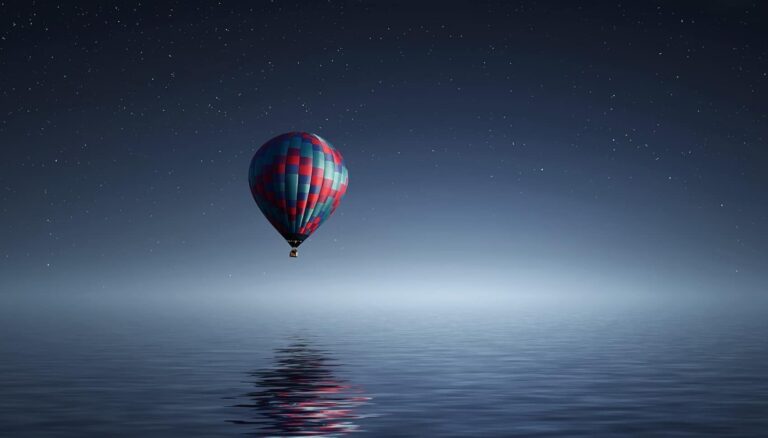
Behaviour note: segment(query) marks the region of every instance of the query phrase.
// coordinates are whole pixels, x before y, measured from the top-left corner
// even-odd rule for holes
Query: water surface
[[[379,436],[505,436],[686,435],[763,436],[768,430],[768,321],[763,307],[645,301],[641,303],[602,302],[519,304],[510,302],[469,305],[442,304],[321,306],[286,303],[275,305],[230,299],[225,302],[169,299],[102,300],[88,297],[75,300],[4,300],[0,316],[0,430],[2,436],[213,436],[249,434],[255,436],[340,436],[348,434]]]

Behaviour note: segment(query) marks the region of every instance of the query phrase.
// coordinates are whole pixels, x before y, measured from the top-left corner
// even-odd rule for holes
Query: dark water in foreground
[[[187,304],[145,300],[112,302],[83,299],[69,303],[4,301],[0,316],[0,436],[214,436],[248,434],[256,436],[339,436],[349,433],[376,436],[518,436],[675,435],[766,436],[768,432],[768,324],[765,310],[748,306],[740,310],[720,305],[603,304],[599,303],[522,305],[427,305],[338,308],[268,306],[263,303],[214,302]]]

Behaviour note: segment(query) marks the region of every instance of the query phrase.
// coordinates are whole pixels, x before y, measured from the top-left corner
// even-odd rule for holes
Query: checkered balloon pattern
[[[270,222],[292,246],[296,247],[319,227],[337,208],[346,191],[348,182],[348,173],[341,155],[332,145],[317,135],[303,132],[292,132],[277,136],[266,143],[256,152],[251,162],[249,172],[249,182],[252,195],[258,206]]]

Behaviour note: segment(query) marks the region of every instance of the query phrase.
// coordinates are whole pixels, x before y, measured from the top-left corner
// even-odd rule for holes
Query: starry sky
[[[576,294],[581,291],[687,293],[764,292],[768,259],[768,29],[768,6],[764,2],[731,0],[683,2],[310,1],[46,2],[0,2],[0,287],[4,292],[199,293],[356,290],[366,294],[386,294],[398,290],[518,293],[551,290]],[[338,210],[302,247],[299,260],[288,259],[289,247],[259,213],[246,184],[249,160],[259,146],[274,135],[293,130],[315,132],[330,141],[344,154],[350,177],[349,191]]]

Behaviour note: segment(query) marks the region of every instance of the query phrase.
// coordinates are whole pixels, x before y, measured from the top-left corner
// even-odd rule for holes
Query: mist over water
[[[757,435],[768,429],[768,325],[765,302],[754,299],[643,297],[543,294],[504,299],[470,291],[463,296],[447,294],[444,300],[416,291],[392,290],[391,299],[369,299],[363,294],[323,301],[323,292],[265,295],[212,294],[124,296],[85,294],[3,297],[0,316],[0,433],[5,436],[93,436],[116,435],[165,436],[212,436],[249,434],[255,436],[340,436],[351,432],[383,436],[497,436],[631,434],[644,436],[678,434]]]

